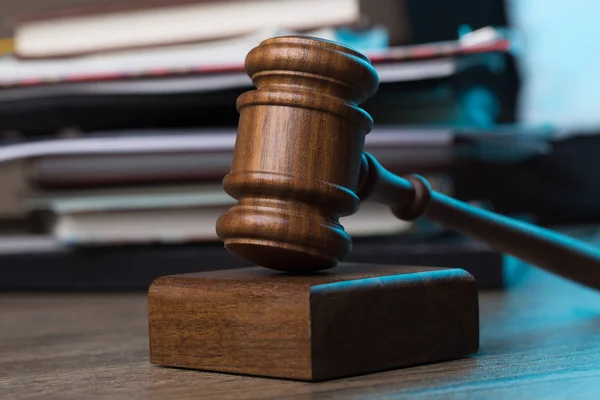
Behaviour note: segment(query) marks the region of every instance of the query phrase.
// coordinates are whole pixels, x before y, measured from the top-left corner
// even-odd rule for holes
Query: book
[[[74,197],[153,192],[197,190],[204,184],[217,183],[229,172],[236,132],[234,127],[219,129],[172,129],[132,130],[90,133],[80,137],[44,137],[37,139],[13,139],[0,144],[0,174],[4,189],[0,196],[0,222],[9,218],[28,219],[25,201],[53,197]],[[531,157],[547,154],[551,149],[552,130],[504,126],[488,130],[445,127],[420,127],[396,125],[377,126],[367,135],[365,149],[375,155],[387,169],[401,175],[415,173],[451,173],[461,165],[476,160],[501,165],[510,165]]]
[[[51,11],[15,19],[15,52],[22,58],[62,57],[143,47],[152,47],[229,37],[257,32],[268,26],[294,30],[318,28],[324,26],[351,24],[359,19],[358,0],[283,0],[222,1],[210,0],[192,0],[160,1],[115,2],[93,6]]]
[[[46,201],[46,205],[56,216],[56,221],[52,229],[53,236],[61,243],[78,246],[102,245],[123,245],[157,243],[181,243],[214,241],[218,240],[215,229],[217,218],[238,202],[223,191],[220,186],[208,186],[186,193],[174,193],[152,194],[144,193],[128,195],[107,195],[61,198]],[[406,231],[412,223],[390,217],[389,207],[377,203],[365,202],[356,214],[341,218],[340,221],[350,235],[358,236],[388,235]],[[37,206],[41,207],[39,200]]]
[[[170,130],[134,130],[92,135],[79,138],[34,141],[0,147],[0,163],[14,160],[29,159],[28,177],[35,187],[46,190],[59,189],[196,182],[219,181],[228,173],[231,165],[236,133],[234,128],[226,129]],[[460,161],[479,159],[507,163],[513,163],[525,158],[549,152],[548,136],[551,132],[544,130],[530,130],[501,127],[489,131],[432,127],[390,126],[376,126],[366,137],[365,150],[373,154],[385,167],[398,174],[433,171],[448,171]]]
[[[106,135],[99,134],[80,138],[29,142],[0,148],[0,162],[24,158],[31,159],[28,177],[35,187],[45,189],[58,189],[177,183],[192,182],[219,181],[228,173],[231,165],[236,134],[235,129],[230,129],[125,131]],[[425,166],[441,169],[452,164],[456,157],[456,150],[453,146],[454,134],[448,128],[430,129],[403,127],[377,127],[366,137],[366,149],[376,156],[382,163],[393,171],[401,173]]]
[[[48,189],[93,188],[112,186],[151,185],[215,181],[221,180],[231,167],[232,157],[232,152],[209,152],[202,150],[194,151],[135,154],[111,154],[56,156],[40,157],[30,162],[29,177],[30,182],[37,188]]]
[[[143,47],[152,47],[229,37],[253,33],[268,27],[275,27],[294,30],[311,29],[327,26],[349,24],[359,21],[359,0],[254,0],[250,1],[236,0],[219,1],[215,0],[147,0],[141,1],[117,2],[53,10],[14,19],[15,53],[24,58],[65,57],[86,54]]]
[[[23,60],[10,55],[0,58],[0,87],[35,87],[68,83],[77,84],[88,82],[114,82],[125,83],[132,89],[137,81],[148,79],[165,80],[180,77],[193,77],[196,82],[203,81],[203,91],[251,86],[251,81],[244,71],[244,60],[248,52],[266,38],[294,32],[285,30],[265,28],[257,32],[240,37],[157,48],[149,48],[63,59]],[[509,51],[510,41],[495,31],[482,29],[455,41],[451,41],[381,49],[357,48],[368,56],[380,75],[381,82],[392,82],[434,78],[452,75],[458,70],[456,58],[473,54]],[[324,28],[306,33],[328,40],[341,41],[336,29]],[[197,91],[200,84],[190,80],[184,84],[196,86]],[[126,87],[121,88],[121,93],[133,91]]]

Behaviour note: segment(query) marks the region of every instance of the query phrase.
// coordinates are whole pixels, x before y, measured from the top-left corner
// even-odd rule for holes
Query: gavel
[[[338,219],[355,213],[363,200],[369,199],[389,205],[395,217],[408,220],[424,217],[445,227],[486,243],[493,249],[510,254],[568,279],[600,290],[600,252],[587,244],[549,230],[472,206],[432,190],[426,180],[418,175],[399,177],[386,170],[372,155],[363,152],[365,137],[372,128],[373,120],[359,105],[376,92],[379,82],[377,73],[367,57],[347,47],[330,41],[302,36],[285,36],[265,40],[247,55],[244,68],[257,88],[241,95],[236,102],[240,117],[231,171],[223,180],[223,189],[239,202],[217,221],[217,233],[227,250],[257,265],[276,270],[298,273],[306,273],[334,267],[351,252],[352,241]]]

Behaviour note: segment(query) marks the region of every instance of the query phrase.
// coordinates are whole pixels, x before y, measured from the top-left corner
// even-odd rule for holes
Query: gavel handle
[[[395,215],[402,219],[409,220],[422,216],[447,228],[484,242],[494,249],[509,254],[561,276],[589,287],[600,289],[600,251],[593,247],[582,242],[558,233],[472,206],[430,189],[427,181],[417,176],[402,178],[388,171],[371,154],[365,153],[363,159],[362,181],[358,193],[361,199],[370,198],[378,202],[390,205]]]

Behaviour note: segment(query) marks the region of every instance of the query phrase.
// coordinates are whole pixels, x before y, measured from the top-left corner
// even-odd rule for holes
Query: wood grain
[[[494,249],[517,257],[525,261],[578,283],[600,290],[600,252],[597,247],[554,231],[521,221],[516,220],[457,200],[438,192],[432,191],[426,180],[419,176],[413,176],[406,179],[397,176],[385,169],[372,155],[365,153],[363,157],[367,176],[358,192],[361,199],[372,198],[384,204],[390,205],[394,214],[402,219],[410,220],[423,216],[448,229],[456,231],[487,244]]]
[[[366,134],[370,131],[373,121],[358,105],[375,92],[378,85],[377,73],[365,56],[344,46],[329,41],[290,36],[265,40],[248,54],[244,67],[258,89],[243,94],[236,100],[240,116],[231,172],[223,180],[223,188],[240,202],[220,218],[217,224],[217,232],[228,250],[257,265],[291,271],[321,270],[334,266],[349,254],[352,240],[339,223],[339,217],[352,214],[358,209],[359,200],[356,194],[361,158]]]
[[[310,339],[310,310],[308,306],[309,292],[295,280],[291,284],[282,279],[274,284],[264,269],[252,268],[256,273],[248,276],[245,269],[169,276],[160,278],[154,281],[149,291],[149,314],[151,362],[155,364],[209,370],[294,378],[307,380],[311,378]],[[283,275],[270,274],[274,279],[287,277]]]
[[[372,198],[390,206],[397,217],[408,220],[424,216],[445,227],[484,242],[499,251],[505,252],[579,283],[600,290],[600,251],[555,232],[472,206],[431,190],[427,182],[419,177],[401,178],[386,170],[370,154],[363,154],[365,135],[370,131],[373,121],[358,105],[377,91],[378,76],[367,57],[351,49],[329,41],[298,36],[267,39],[248,54],[244,67],[258,89],[242,94],[237,101],[240,118],[231,171],[223,181],[223,188],[239,202],[217,221],[217,232],[228,250],[256,265],[287,271],[314,271],[334,267],[350,253],[352,241],[339,222],[339,217],[355,213],[362,199]]]
[[[150,362],[160,365],[311,381],[318,381],[464,357],[477,351],[479,344],[478,303],[476,282],[467,272],[458,269],[360,264],[344,264],[332,272],[295,276],[272,271],[259,267],[168,276],[156,279],[149,291]]]
[[[510,399],[520,398],[597,399],[600,386],[600,294],[535,270],[528,270],[520,285],[509,291],[487,292],[480,294],[481,324],[481,349],[477,355],[464,359],[314,384],[158,367],[150,364],[148,351],[147,300],[145,295],[110,294],[0,294],[0,398],[5,399],[187,399],[365,399],[417,398]]]

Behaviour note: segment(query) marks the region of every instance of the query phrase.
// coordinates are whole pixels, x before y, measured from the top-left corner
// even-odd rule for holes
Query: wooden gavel
[[[350,253],[353,242],[339,222],[339,218],[357,212],[361,200],[368,198],[390,205],[395,216],[408,221],[423,216],[445,227],[482,241],[499,251],[505,252],[581,284],[600,289],[600,252],[591,246],[551,231],[471,206],[431,190],[427,182],[419,176],[399,177],[384,169],[373,156],[363,152],[365,137],[374,122],[358,105],[377,92],[378,76],[367,57],[349,48],[329,41],[299,36],[288,36],[265,40],[248,54],[244,67],[258,89],[242,94],[237,102],[240,119],[231,172],[223,180],[224,190],[240,202],[217,220],[217,232],[229,251],[260,266],[282,271],[307,272],[334,267]]]

